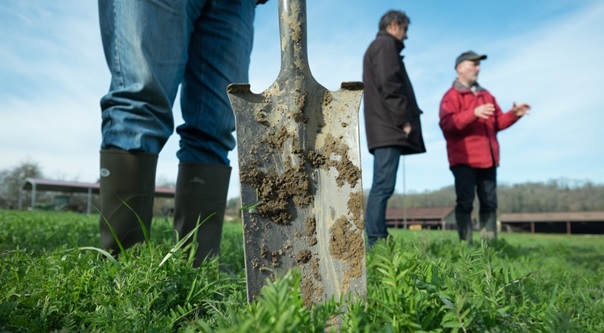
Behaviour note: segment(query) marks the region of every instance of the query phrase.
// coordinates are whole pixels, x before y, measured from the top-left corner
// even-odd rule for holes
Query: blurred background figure
[[[512,109],[505,113],[502,112],[494,97],[477,82],[481,61],[488,57],[468,50],[456,58],[455,65],[457,76],[451,88],[445,93],[440,106],[440,125],[446,141],[449,164],[455,179],[456,204],[455,211],[456,221],[460,240],[472,243],[472,220],[471,215],[476,192],[479,202],[479,224],[482,239],[497,239],[497,192],[496,169],[499,165],[500,151],[496,133],[511,126],[531,108],[528,104],[513,105]]]

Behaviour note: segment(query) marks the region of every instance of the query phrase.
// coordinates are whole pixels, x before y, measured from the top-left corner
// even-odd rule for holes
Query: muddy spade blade
[[[329,299],[366,294],[366,280],[362,185],[358,127],[358,110],[362,94],[362,84],[358,82],[343,83],[339,91],[330,91],[317,83],[309,70],[306,43],[306,3],[302,0],[280,0],[278,4],[281,40],[281,70],[275,82],[261,94],[251,93],[249,84],[233,84],[228,87],[228,92],[235,115],[241,188],[242,213],[248,300],[254,300],[267,280],[280,277],[293,268],[297,268],[302,274],[301,291],[306,305]]]

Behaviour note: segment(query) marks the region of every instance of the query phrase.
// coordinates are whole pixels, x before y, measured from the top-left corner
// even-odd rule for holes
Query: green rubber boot
[[[231,167],[222,165],[218,165],[194,163],[180,163],[176,187],[174,219],[174,226],[180,240],[188,234],[200,223],[196,236],[197,246],[195,255],[194,266],[199,267],[205,258],[219,255],[224,217],[226,206]]]
[[[497,240],[497,216],[496,212],[489,212],[487,213],[480,213],[479,219],[480,233],[481,238],[485,240]]]
[[[145,240],[140,220],[149,235],[153,213],[153,205],[155,190],[155,178],[158,155],[148,153],[132,153],[120,150],[101,150],[100,155],[100,235],[102,248],[113,251],[114,256],[120,253],[118,242],[126,249],[137,243]],[[116,239],[113,234],[111,228],[115,233]]]
[[[467,241],[469,245],[472,245],[473,241],[472,235],[473,229],[472,223],[471,214],[455,214],[458,233],[459,237],[461,241]]]

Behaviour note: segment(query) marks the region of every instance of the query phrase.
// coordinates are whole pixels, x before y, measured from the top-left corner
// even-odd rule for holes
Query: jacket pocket
[[[411,132],[407,135],[405,140],[406,144],[402,151],[403,155],[417,154],[426,152],[425,146],[422,133],[421,122],[419,114],[414,116],[413,116],[410,122],[411,128]]]

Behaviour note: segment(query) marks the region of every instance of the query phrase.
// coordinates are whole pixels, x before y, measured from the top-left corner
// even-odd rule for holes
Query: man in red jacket
[[[528,112],[530,106],[524,103],[519,105],[514,104],[512,109],[505,113],[502,112],[494,97],[477,83],[481,60],[487,59],[487,55],[479,55],[472,51],[462,53],[456,60],[455,67],[458,75],[451,88],[445,93],[440,106],[440,126],[446,139],[449,164],[455,179],[456,203],[455,214],[460,239],[472,244],[472,222],[471,215],[475,193],[477,193],[480,205],[479,218],[481,237],[485,239],[496,239],[497,235],[496,218],[497,201],[496,188],[496,169],[499,164],[500,152],[496,133],[507,128]]]

